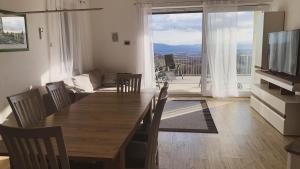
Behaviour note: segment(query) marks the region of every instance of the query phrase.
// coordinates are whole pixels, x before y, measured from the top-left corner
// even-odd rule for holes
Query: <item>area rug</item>
[[[182,132],[203,133],[219,133],[216,127],[208,106],[206,100],[171,100],[166,103],[162,117],[159,130],[161,131],[176,132]]]

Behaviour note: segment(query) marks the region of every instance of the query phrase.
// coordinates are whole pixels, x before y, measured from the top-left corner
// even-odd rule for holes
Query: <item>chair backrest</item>
[[[29,91],[12,96],[8,97],[7,98],[8,101],[12,109],[17,122],[19,126],[25,128],[30,127],[34,124],[38,122],[46,116],[46,112],[45,105],[38,89],[34,89]]]
[[[60,127],[42,128],[27,129],[19,128],[13,128],[0,125],[0,134],[1,134],[8,151],[10,155],[11,161],[14,169],[70,169],[69,161],[66,150],[61,129]]]
[[[46,86],[47,90],[51,97],[55,105],[57,111],[60,111],[67,106],[69,106],[71,104],[71,100],[69,95],[66,89],[63,81],[59,81],[61,82],[49,83]]]
[[[161,96],[158,101],[156,106],[154,116],[150,127],[148,139],[148,152],[146,157],[145,168],[147,169],[151,169],[155,167],[155,163],[157,150],[158,140],[158,132],[161,119],[165,104],[168,98],[168,86],[165,86],[161,89],[160,94],[161,92],[160,96]]]
[[[175,69],[176,68],[176,64],[175,63],[173,54],[169,54],[164,56],[165,60],[165,63],[167,67],[171,69]]]
[[[118,74],[117,77],[117,92],[120,93],[139,93],[141,90],[141,83],[142,75],[140,74],[127,74],[123,73],[125,74]]]
[[[169,83],[168,82],[164,82],[164,85],[159,94],[158,99],[159,100],[164,97],[166,96],[168,88],[169,88]]]

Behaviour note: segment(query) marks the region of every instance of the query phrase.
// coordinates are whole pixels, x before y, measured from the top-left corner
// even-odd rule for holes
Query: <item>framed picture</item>
[[[29,48],[27,34],[26,15],[8,12],[9,11],[1,11],[0,9],[0,52],[21,51],[25,51],[29,50]]]

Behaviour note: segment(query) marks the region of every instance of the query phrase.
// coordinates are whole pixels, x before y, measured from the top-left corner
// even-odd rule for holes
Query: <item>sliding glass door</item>
[[[156,76],[156,82],[159,87],[164,81],[168,81],[170,87],[169,91],[172,93],[181,94],[201,94],[201,76],[203,59],[202,54],[202,12],[195,11],[197,12],[162,12],[153,14],[152,19],[152,26],[155,58]]]
[[[156,83],[159,88],[164,81],[168,81],[170,85],[170,91],[179,94],[201,94],[205,96],[227,97],[234,96],[250,96],[253,39],[254,29],[254,12],[250,11],[222,12],[223,11],[213,12],[209,11],[204,13],[198,11],[190,12],[183,12],[157,12],[152,15],[152,23],[151,27],[153,32],[154,52]]]

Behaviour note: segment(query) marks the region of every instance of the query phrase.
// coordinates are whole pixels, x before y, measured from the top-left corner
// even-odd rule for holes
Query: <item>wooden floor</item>
[[[211,112],[219,132],[219,134],[172,133],[160,132],[159,139],[160,161],[160,169],[286,169],[287,155],[283,147],[293,140],[293,138],[284,137],[278,132],[260,116],[253,110],[249,106],[249,99],[244,99],[220,100],[208,99],[208,103],[211,108]],[[8,161],[0,158],[0,169],[9,169]]]
[[[209,100],[208,103],[211,107],[211,112],[219,132],[219,134],[206,134],[184,133],[174,133],[160,132],[159,139],[160,165],[160,169],[286,169],[287,159],[287,154],[284,149],[284,146],[294,139],[283,136],[278,132],[260,116],[253,110],[249,106],[249,99],[233,99],[228,101],[220,100]]]

